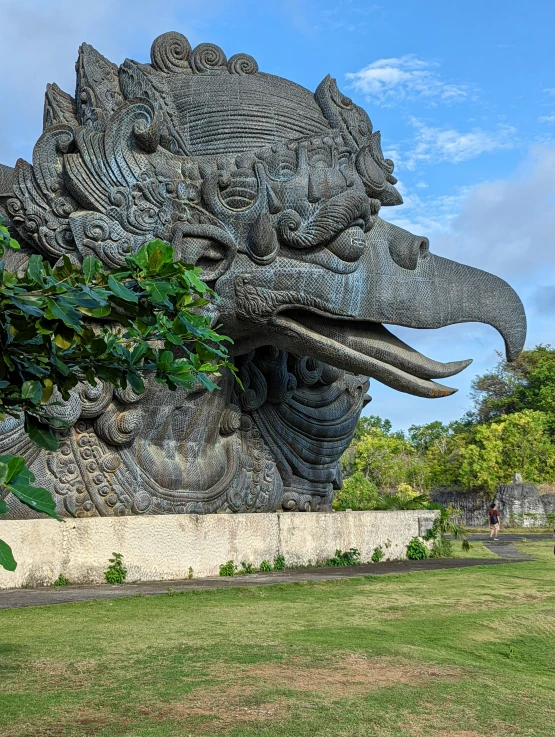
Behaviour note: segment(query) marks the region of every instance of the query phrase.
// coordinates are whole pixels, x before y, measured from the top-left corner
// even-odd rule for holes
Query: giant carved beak
[[[457,391],[431,380],[454,375],[470,364],[471,360],[442,363],[431,360],[406,344],[387,330],[384,324],[416,328],[439,328],[462,322],[481,322],[495,327],[505,340],[507,360],[513,360],[522,350],[526,336],[526,320],[523,306],[517,294],[505,281],[489,273],[429,253],[426,239],[419,238],[381,220],[372,232],[360,272],[345,277],[345,287],[326,301],[334,306],[333,312],[323,308],[325,296],[297,309],[286,308],[278,312],[273,322],[278,332],[273,341],[280,347],[308,355],[346,370],[372,377],[400,391],[429,398],[449,395]]]

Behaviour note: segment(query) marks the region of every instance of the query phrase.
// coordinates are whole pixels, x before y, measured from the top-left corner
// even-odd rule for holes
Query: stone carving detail
[[[483,321],[496,327],[504,337],[509,358],[518,354],[525,339],[525,318],[519,298],[505,282],[491,275],[431,254],[427,241],[381,219],[381,207],[401,204],[392,161],[383,157],[380,137],[367,114],[339,91],[335,81],[327,75],[314,94],[294,83],[259,71],[256,61],[246,54],[227,55],[213,43],[192,47],[183,35],[171,31],[153,41],[149,64],[127,60],[118,68],[86,43],[79,50],[75,99],[54,84],[46,90],[43,134],[36,143],[31,164],[19,160],[14,170],[0,165],[0,207],[24,245],[20,259],[35,251],[54,262],[65,253],[78,262],[91,253],[113,268],[153,237],[172,242],[178,259],[198,265],[218,296],[212,317],[234,341],[233,350],[243,388],[225,373],[219,379],[220,391],[170,391],[152,382],[142,396],[104,386],[78,386],[68,403],[51,407],[69,422],[58,453],[41,453],[28,442],[20,422],[8,419],[1,428],[0,451],[24,453],[39,481],[54,492],[61,515],[79,517],[138,514],[330,510],[334,489],[341,487],[339,459],[351,440],[371,376],[400,391],[426,397],[444,396],[454,391],[434,381],[461,371],[469,362],[438,363],[413,350],[386,329],[385,324],[434,329],[462,321]],[[11,517],[24,517],[32,513],[8,497]]]

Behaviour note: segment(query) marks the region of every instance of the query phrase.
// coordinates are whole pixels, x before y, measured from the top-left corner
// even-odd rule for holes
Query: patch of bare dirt
[[[450,671],[413,665],[404,661],[379,658],[368,658],[360,654],[347,654],[330,662],[311,664],[298,660],[294,660],[287,664],[269,663],[252,667],[247,672],[247,677],[276,688],[290,689],[295,691],[316,693],[328,699],[360,694],[379,688],[400,684],[415,682],[424,679],[437,677],[446,678],[458,678],[459,674],[454,671]]]
[[[368,658],[360,654],[350,653],[317,662],[294,658],[284,663],[267,663],[247,666],[217,667],[209,675],[215,678],[215,683],[193,689],[185,700],[149,710],[149,715],[161,720],[170,719],[182,720],[207,717],[206,727],[216,727],[224,731],[240,723],[279,721],[285,719],[293,708],[317,708],[319,704],[332,700],[366,694],[373,690],[406,683],[422,682],[432,679],[460,679],[460,671],[412,665],[406,661],[381,658]],[[281,694],[269,699],[269,692],[286,691],[294,694]]]

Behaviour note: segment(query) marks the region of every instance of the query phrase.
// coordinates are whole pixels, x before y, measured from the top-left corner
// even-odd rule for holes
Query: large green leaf
[[[135,393],[140,394],[144,393],[145,389],[145,386],[141,378],[138,374],[131,372],[127,372],[126,377],[127,381]]]
[[[10,300],[13,305],[24,313],[33,316],[40,317],[44,314],[43,310],[36,305],[41,301],[35,297],[28,297],[24,295],[19,295],[19,297],[10,297]]]
[[[139,365],[149,350],[149,345],[145,342],[141,342],[133,348],[131,356],[131,361],[134,366]]]
[[[9,571],[15,571],[17,564],[13,556],[12,551],[9,545],[2,540],[0,540],[0,566]]]
[[[208,287],[198,276],[194,271],[187,271],[187,277],[189,281],[193,287],[198,293],[203,294],[207,291]]]
[[[96,274],[102,271],[102,265],[99,260],[92,256],[88,256],[83,260],[82,269],[83,275],[86,283],[89,284],[93,279]]]
[[[49,426],[43,423],[39,422],[37,418],[25,412],[25,429],[31,441],[37,445],[37,446],[46,450],[57,450],[59,447],[59,441],[53,434]]]
[[[61,298],[59,302],[57,302],[52,299],[47,299],[47,305],[49,310],[53,317],[62,320],[65,325],[78,329],[80,328],[82,317],[72,306],[63,304]]]
[[[27,399],[35,404],[39,404],[41,400],[42,396],[42,392],[43,388],[40,382],[35,380],[30,380],[23,383],[21,389],[21,395],[23,399]]]
[[[4,500],[0,499],[0,515],[2,514],[6,514],[8,510],[8,508],[6,503]]]
[[[28,506],[36,511],[44,513],[56,519],[62,519],[57,515],[55,503],[50,492],[42,487],[35,487],[21,483],[7,484],[7,488],[21,501]]]
[[[158,271],[163,264],[172,263],[174,255],[174,250],[172,246],[159,239],[155,239],[146,245],[146,250],[148,258],[148,267],[149,271],[154,272]]]
[[[18,476],[20,476],[25,467],[25,461],[23,457],[10,454],[6,455],[0,456],[0,483],[3,483],[15,480]],[[4,467],[7,469],[4,473]]]
[[[145,282],[144,287],[151,299],[156,304],[166,303],[168,299],[168,295],[174,293],[174,289],[172,284],[168,282]]]
[[[37,254],[32,254],[29,259],[26,272],[28,277],[34,282],[39,285],[43,285],[43,269],[44,265],[43,258]]]
[[[128,288],[124,285],[116,280],[111,274],[108,279],[108,285],[113,294],[124,301],[136,303],[138,302],[138,296]]]

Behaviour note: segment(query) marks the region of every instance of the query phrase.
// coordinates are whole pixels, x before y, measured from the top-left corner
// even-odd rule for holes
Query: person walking
[[[490,540],[492,539],[496,541],[498,540],[498,535],[500,528],[500,518],[499,511],[497,507],[495,502],[493,502],[488,510],[490,523]]]

